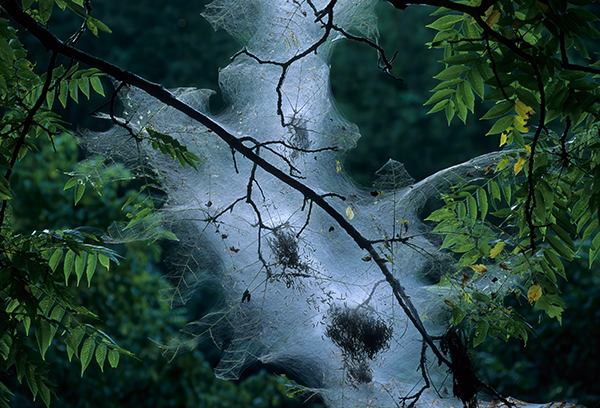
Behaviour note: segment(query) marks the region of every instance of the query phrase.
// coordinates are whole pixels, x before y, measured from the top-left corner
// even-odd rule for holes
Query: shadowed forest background
[[[244,406],[253,407],[300,406],[305,399],[284,397],[287,389],[282,379],[271,374],[268,367],[255,366],[245,372],[243,380],[225,383],[213,377],[212,368],[218,361],[219,351],[209,343],[168,363],[160,354],[159,343],[167,341],[184,323],[200,316],[217,294],[215,288],[205,288],[184,308],[172,310],[158,300],[161,251],[169,249],[142,243],[130,243],[116,249],[125,257],[118,268],[96,275],[93,288],[73,288],[75,299],[99,315],[103,322],[95,325],[110,334],[118,344],[134,353],[138,359],[123,358],[118,368],[103,371],[91,365],[82,379],[77,366],[68,362],[66,352],[51,347],[48,358],[56,376],[51,379],[57,385],[58,407],[94,407],[108,405],[114,407],[199,407]],[[424,26],[433,20],[427,7],[418,7],[398,12],[382,2],[380,16],[381,45],[391,56],[397,51],[394,74],[403,80],[397,81],[378,70],[376,56],[371,48],[348,41],[336,49],[332,68],[332,88],[339,106],[349,120],[357,124],[363,136],[344,164],[357,183],[369,187],[374,173],[391,157],[403,163],[417,181],[439,170],[497,148],[497,137],[484,137],[486,130],[471,118],[465,127],[457,118],[449,129],[443,115],[425,116],[428,109],[422,106],[436,82],[438,50],[429,50],[425,44],[434,34]],[[520,343],[489,340],[472,352],[476,369],[497,391],[528,401],[571,400],[592,406],[600,400],[600,350],[595,344],[600,328],[588,323],[600,321],[600,273],[591,273],[585,269],[587,259],[578,259],[568,266],[571,280],[563,285],[567,305],[562,327],[554,320],[539,321],[525,349]],[[217,32],[199,15],[206,1],[148,0],[141,2],[95,0],[93,15],[108,25],[114,33],[97,38],[83,37],[78,47],[166,87],[189,87],[218,89],[218,71],[240,47],[225,32]],[[120,205],[139,187],[130,182],[105,186],[103,197],[89,191],[74,209],[70,192],[62,189],[82,154],[70,135],[54,139],[60,146],[55,153],[49,143],[39,143],[45,161],[33,162],[36,156],[28,155],[14,179],[15,194],[23,205],[15,208],[16,228],[28,232],[41,225],[52,230],[81,224],[106,230],[112,222],[126,219]],[[65,119],[76,126],[100,130],[98,121],[88,115],[102,104],[92,98],[65,112]],[[63,39],[76,31],[78,22],[60,21],[61,13],[55,13],[53,25]],[[16,394],[13,407],[43,407],[43,402],[33,403],[26,386],[21,386],[22,395]],[[26,45],[42,64],[49,57],[38,43]],[[211,102],[216,113],[224,103],[217,94]],[[527,321],[538,321],[536,316],[526,316]]]

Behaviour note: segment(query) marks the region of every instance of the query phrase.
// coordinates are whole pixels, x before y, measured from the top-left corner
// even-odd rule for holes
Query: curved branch
[[[304,197],[320,207],[332,218],[336,221],[361,249],[367,250],[380,269],[392,289],[395,298],[411,322],[421,335],[424,341],[433,351],[440,362],[450,367],[451,363],[441,352],[423,325],[416,310],[404,288],[387,267],[385,258],[381,257],[370,241],[366,238],[322,197],[309,187],[279,169],[255,153],[252,148],[246,146],[236,137],[231,134],[220,125],[204,114],[175,97],[172,93],[163,86],[146,80],[139,76],[64,43],[53,34],[40,25],[21,9],[15,0],[4,0],[0,4],[14,20],[23,26],[47,48],[98,69],[112,76],[117,80],[125,82],[142,90],[169,106],[196,120],[217,135],[233,149],[239,152],[255,164],[295,190],[301,193]]]

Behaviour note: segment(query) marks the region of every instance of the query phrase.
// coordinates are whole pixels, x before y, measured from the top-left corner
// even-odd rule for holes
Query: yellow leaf
[[[501,171],[503,169],[508,165],[509,161],[509,160],[506,156],[496,167],[495,172]]]
[[[490,252],[490,257],[493,258],[494,258],[501,252],[505,245],[505,242],[503,241],[498,241],[495,245]]]
[[[493,27],[499,19],[501,14],[500,11],[496,10],[494,10],[489,16],[486,20],[486,24],[490,27]]]
[[[526,158],[522,157],[520,157],[516,164],[514,166],[514,174],[516,175],[522,170],[524,162],[526,161]]]
[[[352,220],[354,217],[354,213],[351,207],[349,206],[348,206],[345,213],[349,220]]]
[[[443,301],[448,305],[452,307],[455,307],[455,304],[449,300],[448,301],[447,299]]]
[[[530,154],[531,154],[531,147],[528,145],[527,144],[524,148],[527,153]]]
[[[536,284],[531,286],[528,291],[527,296],[529,303],[532,303],[537,300],[541,298],[542,294],[542,290],[540,285]]]
[[[337,159],[336,162],[336,172],[339,173],[341,172],[341,165],[339,161]]]
[[[507,137],[510,132],[510,129],[505,132],[502,132],[500,140],[500,147],[507,143]]]
[[[523,133],[527,133],[529,130],[527,126],[527,120],[518,115],[513,116],[515,117],[513,122],[517,130]]]
[[[517,114],[521,117],[525,119],[529,118],[535,114],[535,110],[528,106],[524,103],[518,100],[517,100],[514,108]]]
[[[480,274],[482,274],[486,272],[488,270],[486,266],[482,264],[478,264],[476,265],[469,265],[469,267],[473,269],[476,272]]]

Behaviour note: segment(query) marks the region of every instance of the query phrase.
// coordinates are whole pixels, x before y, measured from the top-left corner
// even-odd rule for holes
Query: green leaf
[[[440,101],[434,105],[434,107],[427,112],[427,114],[431,114],[440,111],[446,107],[446,105],[450,103],[450,99],[447,99]]]
[[[438,91],[427,100],[424,104],[425,105],[431,104],[436,102],[442,99],[454,94],[456,91],[453,89],[443,89],[439,91]]]
[[[451,28],[457,23],[465,19],[465,15],[448,15],[441,17],[434,22],[425,27],[430,28],[440,31],[446,30]]]
[[[95,342],[92,337],[88,337],[83,343],[80,355],[81,365],[81,375],[82,377],[89,364],[94,356]]]
[[[502,187],[507,204],[511,204],[512,193],[512,189],[511,185],[503,185]]]
[[[92,33],[93,35],[97,37],[98,35],[98,28],[91,19],[88,18],[86,21],[86,24],[88,28]]]
[[[69,249],[66,254],[63,267],[64,267],[65,284],[68,285],[68,281],[71,273],[72,273],[74,266],[75,256],[76,256],[74,252],[73,251]]]
[[[590,248],[589,251],[589,266],[587,266],[591,269],[593,265],[595,259],[600,251],[600,248],[596,248],[594,249]]]
[[[68,89],[68,82],[63,80],[59,82],[59,100],[64,109],[65,108],[66,108],[67,103]]]
[[[108,353],[108,358],[110,365],[112,368],[116,368],[118,366],[120,355],[118,351],[114,349],[111,349]]]
[[[51,400],[51,391],[49,387],[44,383],[44,379],[40,377],[38,377],[39,381],[38,382],[39,394],[47,408],[51,407],[50,406]]]
[[[487,48],[486,47],[485,45],[481,43],[469,42],[465,42],[455,46],[452,51],[483,51]],[[470,23],[465,26],[470,27]]]
[[[564,80],[571,81],[579,80],[580,79],[584,78],[588,75],[587,73],[583,71],[579,71],[575,70],[566,69],[560,72],[559,71],[558,77]]]
[[[463,254],[459,260],[459,266],[463,267],[474,264],[480,257],[480,253],[479,250],[472,250]]]
[[[473,91],[471,87],[467,81],[463,81],[457,88],[459,95],[467,108],[473,113],[474,111],[474,105],[475,99]]]
[[[0,339],[0,355],[6,360],[7,360],[9,355],[12,343],[12,338],[6,331]]]
[[[82,182],[78,182],[75,189],[74,194],[74,202],[75,206],[80,201],[83,196],[85,192],[86,186],[86,184]]]
[[[76,256],[75,259],[75,271],[77,278],[77,286],[79,286],[81,278],[82,278],[87,262],[88,254],[87,252],[82,252],[81,255]]]
[[[55,97],[55,88],[53,88],[47,92],[46,97],[46,102],[48,106],[48,109],[52,109]]]
[[[576,36],[573,36],[574,44],[575,49],[579,52],[582,57],[587,60],[591,60],[587,49],[580,37]],[[586,11],[582,9],[581,11]]]
[[[454,306],[452,308],[452,314],[451,323],[454,327],[458,325],[462,322],[466,315],[466,313],[458,307]]]
[[[554,223],[549,226],[552,230],[562,241],[564,243],[571,249],[572,249],[576,248],[571,238],[567,232],[559,226],[558,225]]]
[[[89,78],[85,77],[83,77],[76,80],[78,87],[87,98],[88,100],[90,97],[90,82]]]
[[[544,248],[543,251],[544,255],[548,261],[556,270],[559,274],[561,276],[566,280],[566,278],[565,269],[563,264],[555,253],[547,248]]]
[[[28,354],[26,353],[18,353],[16,359],[16,363],[15,365],[17,373],[17,379],[20,383],[22,382],[22,378],[26,375],[26,372],[28,368],[28,360],[27,362]]]
[[[475,221],[477,217],[478,213],[477,203],[475,198],[471,195],[469,195],[468,198],[469,218],[470,217],[472,221]]]
[[[545,238],[552,248],[563,258],[568,261],[572,261],[575,257],[574,252],[563,243],[555,237],[547,235]]]
[[[476,193],[478,203],[480,212],[481,214],[481,220],[485,220],[488,210],[488,204],[487,195],[486,191],[482,188],[479,188]]]
[[[63,191],[69,189],[73,187],[77,184],[78,180],[77,178],[73,177],[66,182],[64,188],[63,186]]]
[[[31,317],[29,316],[24,316],[23,319],[23,324],[26,336],[28,336],[30,331],[31,323]]]
[[[451,80],[442,82],[436,86],[436,87],[431,90],[433,92],[449,88],[454,87],[462,82],[463,80],[459,78],[458,78]]]
[[[483,100],[485,91],[483,79],[477,69],[470,69],[467,75],[467,79],[472,88],[479,97]]]
[[[96,270],[97,265],[98,261],[98,255],[97,253],[93,253],[88,256],[87,263],[86,274],[88,283],[88,287],[90,287],[92,278]]]
[[[512,127],[513,124],[514,116],[512,115],[507,115],[497,120],[490,130],[485,134],[488,135],[496,134],[504,132],[510,127]]]
[[[472,299],[480,302],[489,303],[491,302],[491,298],[486,294],[482,292],[476,291],[472,293]]]
[[[100,367],[102,372],[103,372],[104,363],[107,355],[108,349],[106,344],[104,343],[100,343],[96,349],[95,356],[97,362]]]
[[[39,0],[39,8],[40,16],[42,20],[42,21],[45,25],[51,16],[54,3],[54,0]]]
[[[447,219],[456,218],[456,213],[452,210],[445,207],[443,207],[431,213],[425,220],[428,221],[434,221],[438,222]]]
[[[110,34],[112,32],[108,26],[101,21],[97,19],[92,17],[88,17],[88,21],[91,21],[99,30]]]
[[[37,318],[35,324],[35,335],[40,353],[41,357],[45,360],[45,355],[51,343],[52,337],[52,327],[50,323],[46,319],[42,318]]]
[[[456,109],[457,116],[464,122],[462,123],[466,123],[467,115],[467,108],[461,97],[460,97],[455,93],[451,98],[454,103],[454,105]]]
[[[17,58],[13,49],[9,44],[7,40],[3,38],[0,38],[0,59],[6,61],[13,61]]]
[[[528,90],[523,88],[517,88],[516,90],[515,88],[515,93],[518,99],[519,100],[529,106],[536,109],[539,109],[540,105],[538,100],[534,94]]]
[[[454,65],[445,69],[435,76],[434,77],[435,79],[442,80],[451,80],[459,77],[464,72],[469,70],[469,68],[461,65]]]
[[[37,368],[30,362],[28,362],[25,371],[25,377],[27,381],[27,383],[33,395],[33,396],[34,401],[37,396],[39,389],[36,380],[35,369]]]
[[[163,231],[162,234],[163,237],[167,239],[175,241],[179,241],[179,240],[175,234],[173,232],[169,231]]]
[[[94,76],[90,77],[90,82],[94,91],[104,97],[105,96],[101,80],[98,76]]]
[[[476,324],[475,328],[473,342],[473,346],[475,347],[482,343],[485,339],[487,335],[489,328],[489,324],[486,320],[481,320]]]
[[[445,115],[447,120],[448,126],[450,125],[456,111],[454,102],[452,101],[445,106]]]
[[[468,64],[473,62],[480,57],[479,56],[479,55],[474,54],[462,53],[460,54],[456,54],[452,56],[439,61],[440,62],[451,65],[463,65]]]
[[[498,182],[497,184],[494,180],[490,180],[489,187],[489,191],[493,199],[496,200],[500,201],[502,199],[500,195],[500,189],[498,186]]]
[[[64,307],[59,304],[56,304],[52,311],[51,315],[50,313],[50,318],[53,322],[60,323],[66,311]],[[54,336],[57,330],[58,326],[52,325],[52,336]]]
[[[502,88],[494,88],[486,95],[484,100],[496,101],[505,100],[512,97],[515,92],[515,88],[511,86],[506,86]]]
[[[536,91],[538,91],[538,85],[537,81],[535,77],[531,75],[527,75],[523,74],[524,75],[518,75],[516,78],[518,83],[525,88]]]
[[[488,135],[494,135],[499,133],[506,132],[513,125],[514,117],[513,115],[507,115],[497,120],[493,127],[486,133],[486,137]]]
[[[514,101],[505,101],[495,105],[491,108],[486,113],[480,120],[491,119],[502,116],[509,112],[514,106]]]
[[[110,269],[110,261],[109,257],[101,253],[99,254],[98,255],[98,259],[101,265],[105,267],[107,270]]]
[[[76,326],[69,334],[67,331],[67,335],[65,339],[65,342],[67,346],[67,350],[69,359],[70,362],[73,355],[79,356],[78,349],[79,349],[79,345],[85,334],[85,332],[82,326]]]
[[[62,249],[58,248],[56,249],[55,249],[51,256],[49,260],[49,265],[52,271],[56,271],[62,257],[63,252]]]
[[[78,88],[77,81],[75,80],[71,80],[69,81],[68,82],[69,94],[72,100],[76,103],[78,103]]]

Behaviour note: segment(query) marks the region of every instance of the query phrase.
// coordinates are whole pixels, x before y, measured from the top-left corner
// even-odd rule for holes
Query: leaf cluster
[[[49,407],[53,390],[46,355],[50,346],[62,342],[70,360],[75,357],[81,361],[81,375],[94,358],[102,369],[107,358],[112,368],[117,366],[120,354],[130,354],[87,321],[97,316],[73,300],[68,290],[69,282],[74,279],[78,286],[84,276],[89,286],[95,272],[100,268],[109,268],[111,262],[118,263],[116,253],[105,246],[102,240],[102,232],[86,227],[61,230],[46,230],[25,234],[15,230],[12,223],[13,207],[16,199],[11,183],[13,173],[18,171],[19,162],[30,152],[36,153],[38,139],[48,139],[53,145],[56,137],[67,130],[67,125],[52,109],[57,98],[64,109],[70,101],[78,103],[80,92],[89,99],[92,91],[104,96],[100,72],[96,69],[81,69],[70,61],[66,66],[57,64],[57,55],[53,54],[45,72],[38,73],[38,67],[28,59],[27,52],[8,19],[0,18],[0,198],[2,202],[0,209],[0,294],[3,306],[0,321],[0,365],[3,372],[14,373],[19,383],[25,379],[34,399],[38,397]],[[83,0],[22,0],[23,9],[41,24],[48,25],[55,1],[63,11],[67,8],[86,19],[87,28],[97,34],[97,30],[110,31],[106,26],[83,11]],[[10,391],[6,384],[0,383],[0,406],[7,407]],[[75,194],[75,202],[81,199],[83,192],[79,187]]]
[[[452,193],[446,196],[444,207],[434,212],[428,219],[437,223],[433,231],[443,237],[442,248],[456,254],[456,266],[443,280],[454,295],[445,300],[452,310],[452,325],[466,324],[476,346],[488,336],[527,339],[528,324],[505,303],[505,298],[515,296],[560,321],[565,304],[561,297],[559,277],[568,278],[563,262],[576,258],[584,243],[592,239],[592,247],[589,251],[590,267],[598,251],[600,243],[598,224],[597,169],[599,106],[598,62],[593,62],[590,50],[600,33],[592,25],[600,19],[587,8],[592,2],[553,0],[546,2],[526,0],[459,4],[450,2],[433,14],[442,16],[428,26],[438,32],[428,46],[444,50],[443,69],[435,78],[441,81],[426,104],[435,104],[430,113],[444,110],[449,124],[455,114],[465,123],[468,111],[473,112],[473,94],[478,95],[483,103],[494,103],[480,119],[494,121],[487,135],[500,135],[500,145],[510,148],[486,169],[484,177],[458,184]]]
[[[70,360],[74,356],[80,359],[82,375],[94,356],[101,368],[107,357],[112,368],[118,364],[119,354],[129,354],[110,339],[107,335],[81,320],[96,317],[93,313],[73,301],[67,287],[71,274],[75,274],[77,286],[84,275],[89,285],[94,274],[99,267],[109,268],[111,262],[118,262],[116,253],[100,245],[99,232],[88,228],[79,228],[74,230],[34,232],[30,235],[11,234],[4,228],[0,251],[0,294],[4,306],[0,324],[3,329],[0,344],[2,370],[6,372],[13,367],[20,383],[25,378],[35,399],[39,395],[44,403],[49,407],[52,391],[45,360],[48,348],[57,341],[61,341],[65,346]],[[0,402],[3,406],[7,406],[7,394],[11,394],[5,387]],[[29,341],[35,337],[35,345]]]

